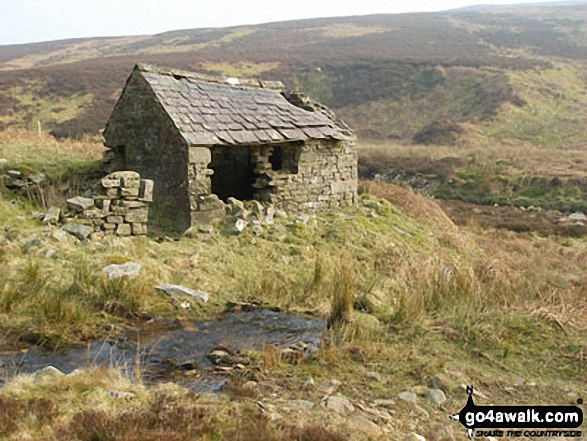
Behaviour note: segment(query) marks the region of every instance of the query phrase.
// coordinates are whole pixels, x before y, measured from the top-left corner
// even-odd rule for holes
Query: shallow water
[[[139,366],[142,373],[142,380],[147,383],[174,381],[200,392],[213,392],[218,390],[227,378],[213,373],[213,366],[206,356],[215,345],[226,345],[237,351],[262,348],[265,344],[272,344],[278,347],[286,347],[296,343],[304,343],[312,351],[318,348],[322,333],[326,327],[326,320],[310,318],[295,314],[260,309],[253,311],[231,314],[217,321],[195,322],[181,329],[165,330],[126,337],[119,337],[93,342],[87,346],[70,348],[64,351],[48,352],[35,346],[24,353],[18,352],[0,353],[0,384],[18,373],[33,373],[47,366],[53,366],[67,374],[79,368],[95,366],[117,367],[132,379]]]

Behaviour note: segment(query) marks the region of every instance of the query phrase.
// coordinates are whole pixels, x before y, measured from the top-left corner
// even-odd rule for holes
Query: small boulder
[[[262,204],[259,201],[253,200],[249,202],[251,209],[252,212],[259,215],[263,215],[264,213],[264,208]]]
[[[134,398],[136,396],[134,393],[130,392],[125,392],[113,390],[111,390],[107,391],[108,395],[118,400],[126,400]]]
[[[46,253],[45,254],[45,258],[47,259],[51,259],[55,256],[56,252],[55,250],[51,249],[49,251],[48,249]]]
[[[94,207],[94,199],[84,197],[80,196],[76,196],[67,200],[67,204],[70,209],[77,211],[83,211]]]
[[[52,232],[50,237],[54,240],[60,243],[64,243],[68,242],[70,236],[63,230],[57,230],[53,232]]]
[[[311,402],[306,400],[294,400],[290,403],[292,407],[298,407],[303,408],[308,410],[312,410],[314,407],[314,403]]]
[[[575,221],[587,221],[587,216],[579,211],[568,216],[569,219]]]
[[[52,224],[57,224],[59,221],[61,210],[59,207],[51,206],[46,213],[41,221]]]
[[[65,374],[58,369],[52,366],[48,366],[34,373],[35,382],[42,381],[50,380],[58,378],[65,376]]]
[[[114,264],[106,266],[101,270],[108,274],[108,280],[112,280],[124,277],[134,277],[138,275],[141,270],[142,266],[140,264],[133,262],[127,262],[123,264]]]
[[[31,182],[35,183],[35,184],[39,185],[45,181],[46,180],[46,176],[42,173],[39,173],[35,174],[31,174],[27,176],[27,179]]]
[[[313,389],[315,386],[315,382],[313,378],[309,378],[309,379],[305,381],[302,385],[302,387],[304,390]]]
[[[386,383],[385,379],[384,378],[380,373],[376,372],[372,371],[374,372],[367,372],[365,375],[366,378],[374,381],[382,383]]]
[[[237,219],[234,225],[233,230],[238,233],[242,232],[246,227],[248,224],[245,220],[239,219]]]
[[[280,209],[275,209],[274,212],[274,217],[278,218],[282,218],[284,219],[288,217],[287,213],[284,210]]]
[[[342,385],[341,381],[335,379],[331,379],[331,380],[324,381],[320,383],[317,387],[318,391],[325,394],[330,395],[334,394],[340,387]]]
[[[376,424],[364,416],[358,413],[354,413],[349,420],[354,428],[364,433],[373,437],[379,437],[382,432],[381,428]]]
[[[417,396],[413,393],[405,391],[403,392],[401,392],[398,396],[401,400],[414,403],[417,401]]]
[[[209,295],[207,292],[200,290],[195,290],[185,287],[179,285],[169,284],[163,284],[155,287],[157,289],[166,293],[171,296],[177,296],[186,295],[191,297],[205,304],[208,301]]]
[[[377,399],[373,401],[373,405],[375,406],[379,406],[392,409],[396,406],[396,402],[394,400],[388,399]]]
[[[198,226],[198,230],[200,233],[207,234],[211,234],[213,231],[213,226],[208,224],[203,224],[205,225],[200,225]]]
[[[32,248],[39,247],[43,244],[42,243],[36,236],[37,235],[33,235],[25,239],[23,246],[25,250],[28,250]]]
[[[94,230],[93,228],[87,225],[80,224],[76,223],[70,223],[63,225],[62,230],[70,234],[80,240],[85,240]]]
[[[337,413],[344,414],[348,414],[353,413],[355,409],[351,402],[345,396],[340,394],[334,395],[325,397],[322,402],[322,406]]]
[[[444,392],[442,390],[438,389],[429,389],[426,393],[426,398],[429,403],[435,406],[440,406],[446,401],[446,397]]]

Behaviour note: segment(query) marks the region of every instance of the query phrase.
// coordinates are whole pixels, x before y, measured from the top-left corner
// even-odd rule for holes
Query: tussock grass
[[[485,205],[492,204],[528,207],[532,206],[561,211],[587,211],[585,200],[587,192],[587,150],[583,148],[568,148],[548,146],[538,147],[526,142],[499,143],[474,135],[456,146],[407,146],[398,144],[369,142],[359,146],[359,169],[364,178],[371,179],[378,174],[385,179],[395,179],[398,175],[411,178],[411,185],[422,188],[432,196],[443,199],[453,199]]]
[[[85,167],[90,162],[98,160],[105,149],[101,144],[90,139],[80,140],[70,140],[58,141],[49,135],[45,134],[40,135],[33,132],[8,130],[0,133],[0,156],[9,160],[9,167],[28,169],[32,172],[41,172],[53,177],[64,174],[66,172]]]
[[[341,392],[355,400],[394,398],[400,391],[426,383],[428,377],[442,373],[450,377],[448,406],[462,406],[458,385],[473,382],[493,391],[495,399],[519,376],[541,385],[534,390],[523,390],[524,398],[540,401],[566,398],[565,387],[583,385],[585,332],[587,244],[584,239],[549,238],[454,226],[434,201],[410,190],[381,182],[364,182],[356,208],[317,215],[305,225],[289,219],[276,219],[286,230],[274,232],[270,227],[258,237],[246,228],[239,236],[231,232],[231,224],[217,224],[212,234],[159,243],[151,238],[111,238],[102,242],[60,243],[51,238],[51,229],[31,220],[31,208],[0,197],[0,217],[8,222],[0,232],[0,260],[4,274],[0,284],[0,335],[50,347],[99,336],[114,326],[120,330],[151,318],[166,318],[180,322],[213,317],[225,310],[226,301],[254,301],[286,310],[309,312],[337,323],[325,335],[320,352],[295,367],[281,361],[272,345],[259,355],[259,391],[276,390],[292,399],[307,399],[295,382],[339,378],[346,384]],[[156,389],[144,388],[123,378],[115,385],[98,372],[93,379],[63,379],[42,387],[28,377],[12,381],[3,393],[13,399],[47,398],[57,406],[60,417],[48,424],[75,440],[88,425],[113,430],[124,420],[143,424],[154,433],[165,424],[152,412]],[[228,439],[242,439],[231,423],[259,425],[258,439],[317,439],[327,433],[335,440],[336,432],[310,429],[306,438],[293,429],[255,418],[245,395],[215,409],[212,433],[206,432],[210,414],[195,418],[201,404],[174,392],[170,408],[197,420],[203,438],[220,433]],[[181,308],[184,299],[172,299],[154,289],[155,284],[176,283],[210,292],[208,304]],[[101,269],[108,264],[135,261],[144,266],[137,278],[108,282]],[[135,392],[140,398],[127,404],[111,399],[104,389],[115,388]],[[392,381],[385,385],[365,379],[365,374],[374,370]],[[185,439],[181,421],[176,432],[163,432],[171,439]],[[24,242],[34,234],[42,245],[25,249]],[[17,430],[44,431],[34,424]],[[45,259],[47,249],[56,250],[54,258]],[[149,434],[136,431],[147,440]],[[316,403],[322,398],[311,394]]]
[[[233,402],[227,405],[213,398],[200,397],[185,389],[171,384],[155,386],[148,388],[130,382],[116,370],[91,369],[78,372],[73,376],[51,378],[43,380],[30,376],[21,376],[8,383],[0,393],[0,436],[9,436],[14,439],[30,436],[49,436],[53,440],[122,440],[126,441],[161,440],[226,439],[248,441],[258,440],[313,441],[343,441],[349,439],[339,431],[330,429],[321,424],[272,424],[268,417],[259,413],[252,405],[245,402]],[[109,395],[108,391],[124,392],[132,394],[129,398],[119,399]]]
[[[330,328],[339,326],[341,324],[350,322],[353,310],[354,300],[355,300],[353,291],[351,267],[344,257],[340,261],[340,265],[334,283],[332,295],[331,309],[328,321],[328,327]]]

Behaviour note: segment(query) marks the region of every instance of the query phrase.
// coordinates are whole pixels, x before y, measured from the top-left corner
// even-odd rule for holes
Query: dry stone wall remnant
[[[78,196],[67,200],[68,209],[76,214],[77,218],[85,221],[90,224],[95,235],[141,236],[147,234],[147,223],[149,215],[149,204],[153,199],[153,180],[141,179],[139,173],[132,171],[120,171],[112,173],[101,179],[95,195],[91,197],[84,197]]]

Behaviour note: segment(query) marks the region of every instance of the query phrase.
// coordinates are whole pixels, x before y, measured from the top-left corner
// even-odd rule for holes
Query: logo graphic
[[[458,421],[467,429],[469,440],[480,429],[497,429],[490,435],[483,432],[483,436],[504,436],[512,437],[516,436],[537,437],[580,437],[582,432],[567,430],[579,428],[583,422],[583,410],[576,406],[477,406],[473,400],[473,386],[467,386],[468,401],[460,413],[449,415],[451,419]],[[501,429],[516,429],[518,430],[508,430],[505,434]],[[546,429],[540,431],[522,429]],[[577,401],[582,404],[582,399]]]

